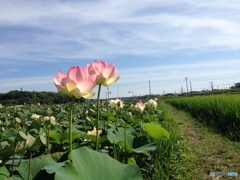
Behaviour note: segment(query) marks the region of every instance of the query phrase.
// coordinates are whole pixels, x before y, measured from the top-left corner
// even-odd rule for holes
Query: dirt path
[[[240,179],[240,142],[236,143],[237,142],[232,142],[226,138],[214,132],[210,128],[204,127],[198,123],[190,116],[186,113],[179,111],[172,107],[168,105],[166,105],[169,112],[172,117],[179,125],[180,131],[185,139],[184,142],[189,152],[189,154],[193,168],[197,169],[200,173],[200,179]],[[209,176],[210,172],[238,172],[238,177],[230,177],[226,176],[220,177],[215,176],[214,178]]]

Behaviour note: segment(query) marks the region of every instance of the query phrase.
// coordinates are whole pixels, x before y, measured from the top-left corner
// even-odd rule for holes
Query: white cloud
[[[43,32],[30,32],[32,35],[30,40],[26,31],[26,42],[22,41],[18,42],[18,35],[15,42],[2,43],[2,48],[1,58],[5,58],[14,59],[19,58],[20,61],[42,61],[51,62],[61,61],[60,58],[84,58],[90,59],[98,57],[109,57],[124,54],[156,56],[178,52],[193,53],[208,51],[228,49],[240,49],[240,42],[236,40],[240,38],[240,26],[237,7],[229,5],[229,1],[213,1],[209,2],[205,1],[198,2],[194,1],[143,1],[109,1],[111,0],[86,2],[82,1],[65,1],[67,2],[53,1],[46,3],[42,1],[12,1],[0,2],[1,7],[0,24],[8,26],[22,26],[32,28],[38,30],[43,30]],[[229,9],[233,11],[225,16],[224,9]],[[175,7],[176,12],[170,9]],[[34,51],[36,55],[29,53]],[[150,11],[154,9],[154,14]]]
[[[29,85],[34,85],[47,84],[51,82],[53,83],[53,77],[47,76],[48,77],[43,76],[45,77],[38,77],[22,78],[16,78],[0,80],[1,87],[3,88],[7,88],[11,87],[11,88],[28,86]]]
[[[239,65],[239,59],[234,60],[229,57],[224,60],[218,61],[221,57],[212,60],[206,61],[207,57],[202,57],[203,61],[199,60],[198,63],[191,63],[191,57],[215,52],[240,50],[240,18],[239,14],[240,6],[240,1],[236,0],[204,0],[200,1],[194,0],[153,0],[149,1],[143,0],[123,0],[119,1],[105,0],[83,1],[26,1],[9,0],[0,2],[0,63],[2,68],[18,69],[12,65],[26,65],[35,63],[35,61],[52,64],[56,64],[70,62],[76,62],[88,59],[118,59],[123,56],[132,55],[159,58],[163,66],[124,69],[119,72],[122,80],[118,84],[134,83],[134,81],[148,81],[149,77],[156,81],[163,80],[176,79],[175,77],[189,76],[204,77],[204,73],[209,76],[213,75],[230,74],[231,69],[234,73]],[[30,79],[16,81],[16,87],[25,83],[26,87],[34,84],[49,83],[46,79]],[[182,54],[189,55],[189,59],[176,61],[174,65],[167,61],[169,55],[181,56]],[[0,81],[4,86],[10,87],[14,80],[6,81]],[[195,75],[190,69],[195,69]],[[223,67],[228,67],[228,69],[223,69]],[[185,74],[181,73],[184,69]]]

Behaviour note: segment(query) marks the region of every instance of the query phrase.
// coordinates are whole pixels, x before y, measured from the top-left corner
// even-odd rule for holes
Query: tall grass
[[[214,95],[212,96],[208,96],[186,97],[166,99],[164,101],[174,106],[179,109],[189,112],[191,115],[207,125],[212,127],[221,133],[227,136],[232,140],[240,140],[240,95]]]
[[[162,139],[158,141],[157,140],[156,146],[157,144],[157,149],[154,153],[152,157],[154,158],[154,164],[152,164],[155,170],[151,176],[143,178],[147,180],[154,179],[167,179],[165,180],[172,179],[179,180],[187,177],[189,172],[188,173],[190,167],[188,166],[189,162],[186,151],[185,147],[183,145],[183,138],[180,134],[179,127],[178,125],[173,119],[166,108],[162,100],[158,101],[160,105],[161,113],[161,117],[159,117],[159,120],[163,128],[164,127],[171,134],[170,136],[170,140],[166,140]]]

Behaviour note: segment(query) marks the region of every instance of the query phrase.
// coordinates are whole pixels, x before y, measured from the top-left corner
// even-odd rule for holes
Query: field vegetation
[[[208,126],[213,128],[217,131],[227,136],[232,140],[240,140],[240,94],[228,95],[221,95],[203,96],[187,97],[175,98],[171,98],[165,99],[165,101],[180,110],[183,110],[189,113],[200,122]]]
[[[234,144],[211,131],[217,131],[233,140],[239,140],[239,133],[234,131],[238,130],[239,95],[217,95],[210,96],[158,99],[127,100],[123,101],[119,99],[108,101],[100,101],[99,106],[100,113],[99,120],[99,135],[96,131],[96,123],[98,116],[98,107],[96,101],[69,102],[64,104],[43,105],[39,103],[20,106],[0,106],[0,135],[1,139],[0,154],[0,179],[39,179],[43,178],[54,179],[78,178],[85,179],[100,177],[107,179],[111,176],[116,178],[147,179],[210,179],[209,172],[214,171],[225,171],[230,170],[238,172],[239,157],[237,151],[240,143]],[[72,138],[70,141],[69,118],[72,118]],[[187,111],[189,115],[182,114],[179,110]],[[195,118],[195,125],[188,119]],[[235,127],[229,122],[234,122]],[[108,172],[111,166],[112,172]],[[99,141],[97,146],[97,136]],[[172,105],[178,108],[173,108]]]
[[[100,174],[103,179],[108,179],[110,175],[116,179],[122,178],[141,179],[181,179],[186,171],[182,165],[185,161],[184,154],[180,153],[182,137],[178,134],[176,125],[173,120],[169,117],[165,108],[161,105],[161,101],[145,99],[142,104],[145,107],[141,109],[135,105],[140,102],[136,100],[123,101],[119,100],[103,101],[99,104],[100,110],[100,116],[98,140],[100,142],[96,148],[96,135],[97,102],[80,102],[82,103],[70,102],[65,104],[53,105],[48,105],[34,104],[14,107],[2,106],[0,109],[1,127],[0,134],[1,139],[0,154],[1,165],[0,168],[0,179],[7,179],[10,177],[14,179],[37,179],[41,178],[52,179],[61,179],[81,177],[81,179],[96,178]],[[72,128],[72,138],[70,142],[69,119],[71,117],[73,121]],[[70,152],[70,144],[73,150]],[[112,172],[108,172],[111,166]]]

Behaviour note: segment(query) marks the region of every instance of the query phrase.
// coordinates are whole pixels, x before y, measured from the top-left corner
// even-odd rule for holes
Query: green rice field
[[[164,100],[168,103],[179,109],[190,113],[194,117],[200,121],[208,126],[213,127],[217,131],[227,136],[232,140],[240,140],[240,95],[236,94],[234,95],[218,95],[187,97],[183,97],[171,98]]]

